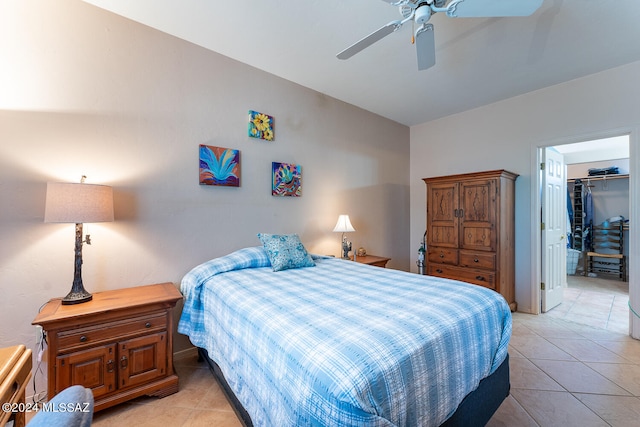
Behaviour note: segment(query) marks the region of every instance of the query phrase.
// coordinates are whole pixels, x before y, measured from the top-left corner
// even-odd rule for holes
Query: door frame
[[[608,138],[626,134],[629,135],[629,206],[630,210],[629,217],[631,226],[629,232],[629,259],[638,259],[640,238],[640,226],[633,226],[634,223],[640,225],[640,208],[635,201],[640,200],[640,127],[626,127],[595,133],[540,142],[532,142],[531,150],[530,192],[531,196],[532,222],[530,229],[531,250],[530,254],[531,270],[530,286],[531,310],[532,314],[541,314],[541,292],[540,288],[541,278],[541,235],[540,231],[541,215],[541,189],[540,164],[542,160],[542,150],[547,147],[576,143],[591,140]],[[640,263],[628,262],[628,268],[629,294],[630,304],[636,312],[640,312],[640,282],[636,283],[636,278],[640,276]],[[633,338],[640,339],[640,317],[635,316],[630,309],[630,318],[629,333]]]

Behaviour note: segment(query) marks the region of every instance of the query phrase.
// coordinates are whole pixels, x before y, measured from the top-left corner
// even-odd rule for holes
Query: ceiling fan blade
[[[375,31],[349,47],[337,54],[337,58],[342,60],[347,59],[397,30],[402,25],[401,21],[393,21]]]
[[[519,16],[528,16],[534,13],[541,5],[544,0],[453,0],[446,8],[446,14],[451,17],[496,17]]]
[[[435,65],[435,47],[434,28],[432,24],[426,24],[417,30],[415,36],[415,41],[417,54],[418,70],[425,70]]]

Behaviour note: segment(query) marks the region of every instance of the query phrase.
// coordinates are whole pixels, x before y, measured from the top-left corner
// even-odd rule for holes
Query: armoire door
[[[435,183],[429,186],[427,205],[427,246],[458,248],[459,232],[458,213],[459,213],[458,183]]]
[[[460,248],[469,250],[496,251],[496,239],[497,235],[496,224],[496,206],[497,188],[495,179],[485,179],[487,180],[466,181],[460,182],[460,232],[462,237],[460,241]]]

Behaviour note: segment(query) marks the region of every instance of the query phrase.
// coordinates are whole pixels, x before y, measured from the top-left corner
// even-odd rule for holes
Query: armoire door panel
[[[465,226],[462,235],[462,240],[461,247],[465,249],[482,250],[492,251],[496,249],[494,243],[496,241],[493,230],[490,228]]]
[[[461,218],[461,248],[477,250],[495,250],[496,246],[495,230],[496,208],[495,210],[496,196],[496,179],[465,182],[460,183],[461,207],[462,211]]]
[[[427,246],[431,245],[457,248],[459,239],[458,210],[458,185],[449,183],[447,184],[435,184],[430,192],[428,196],[427,207],[428,228],[427,237]]]

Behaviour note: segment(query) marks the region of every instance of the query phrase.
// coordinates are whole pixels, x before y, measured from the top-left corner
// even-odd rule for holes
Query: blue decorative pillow
[[[262,243],[266,251],[272,265],[273,271],[278,271],[290,269],[315,266],[315,263],[304,247],[297,234],[283,235],[278,235],[258,233],[258,237]]]

